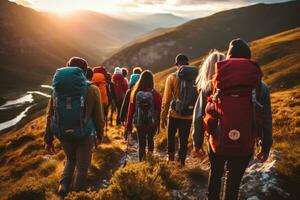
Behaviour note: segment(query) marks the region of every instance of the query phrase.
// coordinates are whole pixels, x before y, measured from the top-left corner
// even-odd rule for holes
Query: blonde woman
[[[202,147],[204,138],[204,131],[202,118],[204,114],[204,110],[206,106],[207,97],[211,94],[212,83],[212,79],[215,73],[215,64],[220,61],[224,60],[226,58],[224,54],[219,52],[215,50],[209,53],[209,54],[204,61],[200,69],[199,68],[199,73],[197,79],[196,78],[197,87],[199,94],[195,107],[193,115],[193,121],[192,125],[193,127],[192,132],[193,138],[194,154],[200,157],[202,157],[204,154]]]
[[[199,71],[199,74],[196,81],[199,94],[195,107],[193,115],[193,130],[192,135],[193,133],[193,142],[195,153],[202,153],[202,145],[204,137],[203,130],[203,126],[201,118],[203,116],[206,103],[206,98],[210,95],[212,86],[212,78],[215,73],[215,65],[216,63],[225,59],[225,54],[221,53],[216,50],[213,50],[207,57],[204,61]]]

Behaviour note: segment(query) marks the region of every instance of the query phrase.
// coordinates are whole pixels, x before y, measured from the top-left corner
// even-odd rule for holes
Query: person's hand
[[[162,129],[165,129],[167,125],[167,119],[162,119],[161,126]]]
[[[263,162],[267,161],[267,160],[269,156],[269,154],[261,152],[258,154],[257,153],[256,159],[258,162],[263,163]]]
[[[202,159],[205,155],[205,153],[203,149],[201,148],[195,148],[194,147],[193,152],[194,157],[195,157]]]
[[[45,149],[47,153],[48,154],[52,155],[56,152],[55,151],[53,143],[46,143],[45,145]]]

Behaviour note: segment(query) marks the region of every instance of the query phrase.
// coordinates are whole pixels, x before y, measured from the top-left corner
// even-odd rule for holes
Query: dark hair
[[[122,69],[122,73],[125,78],[128,74],[128,72],[127,68],[123,68],[125,67],[121,68]]]
[[[189,60],[187,56],[183,54],[181,54],[181,53],[177,55],[175,59],[175,63],[177,66],[188,65],[189,65]]]
[[[93,76],[93,72],[92,68],[88,67],[87,66],[86,77],[89,81],[91,81]]]
[[[87,68],[88,64],[86,60],[80,57],[71,57],[67,63],[67,66],[70,67],[78,67],[82,69],[85,74],[86,74],[87,70]]]
[[[145,70],[141,75],[138,82],[136,83],[136,87],[135,94],[135,96],[137,92],[145,89],[153,89],[154,87],[154,80],[153,73],[149,70]]]
[[[133,70],[133,74],[141,74],[142,72],[142,68],[140,67],[134,67]]]
[[[239,38],[237,39],[235,39],[230,42],[229,47],[227,54],[227,58],[240,58],[251,59],[251,52],[250,48],[247,43],[243,40]]]

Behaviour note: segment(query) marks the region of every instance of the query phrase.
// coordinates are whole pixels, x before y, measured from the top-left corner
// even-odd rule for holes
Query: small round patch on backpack
[[[230,133],[228,135],[230,139],[235,141],[239,139],[240,137],[240,132],[237,130],[234,129],[228,132]]]

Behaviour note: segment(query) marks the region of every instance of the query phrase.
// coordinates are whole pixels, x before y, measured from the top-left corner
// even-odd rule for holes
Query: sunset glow
[[[181,16],[190,17],[190,18],[197,17],[205,16],[219,11],[248,5],[250,4],[262,2],[269,3],[279,2],[285,0],[229,0],[225,1],[213,0],[10,0],[20,4],[31,7],[38,10],[49,11],[62,14],[69,11],[80,10],[90,10],[104,13],[114,15],[123,15],[123,16],[135,14],[160,13],[170,13]]]

